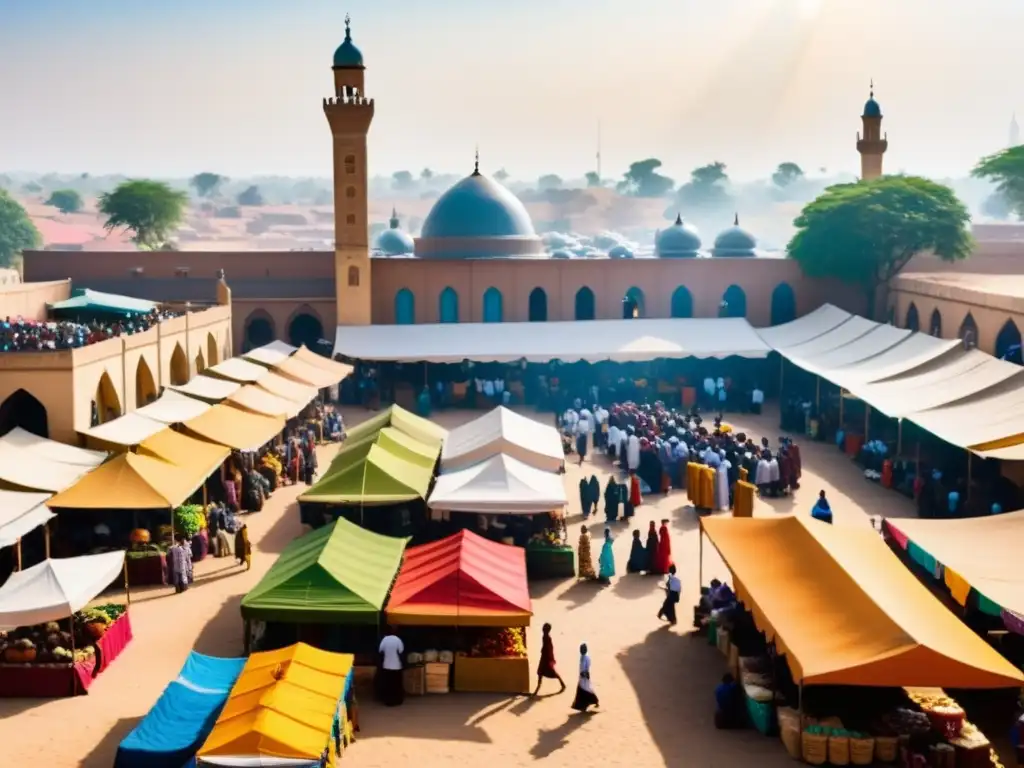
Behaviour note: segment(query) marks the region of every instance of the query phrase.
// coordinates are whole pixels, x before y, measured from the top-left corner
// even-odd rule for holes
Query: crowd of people
[[[6,352],[27,351],[53,351],[80,348],[111,338],[139,333],[149,330],[165,320],[179,316],[183,313],[162,309],[155,309],[150,312],[116,320],[104,320],[94,319],[88,322],[79,322],[68,320],[36,321],[7,317],[0,326],[0,351]]]

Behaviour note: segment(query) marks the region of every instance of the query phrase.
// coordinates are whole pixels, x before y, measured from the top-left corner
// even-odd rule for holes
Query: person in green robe
[[[430,391],[428,386],[424,386],[422,391],[417,398],[417,410],[420,416],[426,418],[430,416],[431,410],[431,398]]]
[[[604,534],[604,541],[599,558],[599,565],[598,580],[602,583],[606,584],[610,583],[611,579],[615,574],[615,566],[613,548],[613,544],[610,529],[606,528]]]

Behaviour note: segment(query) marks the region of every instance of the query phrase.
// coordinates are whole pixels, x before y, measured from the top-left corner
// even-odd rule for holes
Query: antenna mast
[[[601,122],[599,118],[597,128],[597,140],[596,163],[596,171],[599,183],[602,178],[602,172],[601,133]]]

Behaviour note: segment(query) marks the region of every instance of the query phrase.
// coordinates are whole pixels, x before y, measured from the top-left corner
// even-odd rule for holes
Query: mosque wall
[[[20,317],[26,320],[39,321],[47,319],[46,305],[70,298],[71,282],[66,279],[40,283],[16,283],[0,284],[0,318],[15,318]]]

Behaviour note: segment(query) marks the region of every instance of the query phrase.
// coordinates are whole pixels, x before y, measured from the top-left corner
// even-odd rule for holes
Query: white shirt
[[[581,418],[576,426],[576,434],[589,435],[592,430],[590,422],[587,418]]]
[[[490,380],[486,380],[483,384],[483,388],[485,396],[492,397],[494,394],[494,383]]]
[[[483,393],[483,381],[477,377],[475,380],[475,386],[477,393]]]
[[[383,656],[383,668],[387,670],[401,670],[402,666],[400,654],[404,653],[404,645],[402,641],[398,636],[392,635],[387,635],[382,639],[379,647],[379,651]]]
[[[632,470],[639,468],[640,462],[640,445],[639,438],[634,434],[629,436],[627,443],[627,467]]]
[[[505,388],[505,381],[502,379],[497,379],[494,383],[495,390],[499,393],[503,392]]]
[[[703,381],[703,386],[705,393],[710,395],[715,393],[715,380],[709,377]]]
[[[723,377],[719,377],[716,382],[716,385],[718,389],[723,389],[725,386],[725,382]]]
[[[673,574],[669,574],[667,580],[667,587],[671,592],[681,593],[681,582],[677,575]]]
[[[764,393],[759,389],[755,388],[752,392],[752,404],[763,404],[764,400]]]

